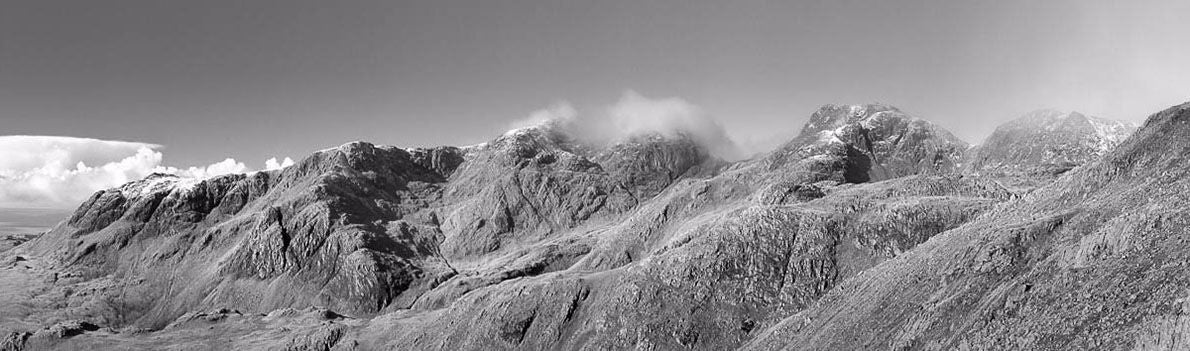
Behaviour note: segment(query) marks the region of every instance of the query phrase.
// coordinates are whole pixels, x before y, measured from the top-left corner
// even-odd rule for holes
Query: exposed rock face
[[[549,234],[570,228],[593,217],[625,210],[636,204],[630,193],[598,164],[583,156],[584,151],[566,135],[552,128],[541,126],[512,131],[490,142],[468,150],[467,161],[455,172],[444,194],[452,204],[444,209],[443,231],[447,234],[441,252],[453,259],[469,259],[487,254],[507,246],[515,247],[546,238]]]
[[[883,180],[909,175],[927,173],[944,173],[952,171],[958,166],[968,145],[945,130],[927,121],[910,116],[893,107],[873,104],[865,105],[827,105],[815,112],[797,137],[769,157],[775,168],[785,163],[802,159],[809,154],[830,155],[844,160],[846,182],[862,182]]]
[[[786,318],[748,344],[746,349],[812,349],[816,350],[889,349],[1185,349],[1185,307],[1190,281],[1184,270],[1190,246],[1185,239],[1190,219],[1183,213],[1190,200],[1190,172],[1185,155],[1190,154],[1190,103],[1152,115],[1143,128],[1100,161],[1081,167],[1069,176],[995,210],[839,285],[808,310]]]
[[[798,137],[769,154],[734,163],[721,161],[683,133],[635,135],[608,145],[586,145],[550,124],[511,131],[487,143],[462,148],[406,149],[357,143],[319,152],[284,170],[221,177],[196,183],[161,175],[95,194],[65,223],[44,236],[3,255],[28,255],[33,261],[14,263],[0,275],[45,283],[27,291],[37,303],[26,318],[0,324],[25,326],[68,317],[114,329],[78,334],[52,345],[59,347],[131,345],[150,349],[173,343],[199,348],[360,349],[730,349],[738,347],[785,347],[804,340],[842,346],[856,334],[875,348],[889,347],[872,341],[895,334],[910,347],[923,347],[914,340],[951,337],[937,313],[918,318],[924,323],[902,326],[921,301],[880,299],[933,289],[978,299],[981,284],[1005,281],[1066,241],[1045,241],[1046,232],[1069,225],[1076,216],[1040,211],[1044,206],[1020,207],[1057,190],[1029,194],[1026,199],[983,174],[959,172],[969,146],[939,127],[885,105],[827,105],[814,114]],[[851,293],[901,309],[877,319],[871,333],[848,329],[838,336],[803,333],[802,325],[831,323],[825,312],[851,318],[853,309],[872,308]],[[1061,257],[1086,266],[1129,241],[1110,229],[1086,238],[1087,248],[1064,250]],[[937,300],[953,316],[987,307],[967,301]],[[1030,218],[979,243],[952,238],[983,236],[980,225],[997,227]],[[930,270],[953,269],[961,284],[921,278]],[[864,283],[876,279],[894,281],[895,291]],[[1153,330],[1179,325],[1177,318],[1152,322]],[[904,262],[926,258],[933,260],[899,272]],[[1106,217],[1123,211],[1116,207],[1096,213]],[[27,327],[8,339],[25,341]],[[1037,294],[1033,278],[1024,293]],[[1082,197],[1069,197],[1060,203],[1076,204]],[[1031,300],[1016,299],[1013,306],[1027,306]],[[1140,155],[1119,162],[1141,162]],[[1168,340],[1158,332],[1152,342]]]
[[[668,137],[658,134],[646,134],[632,137],[615,144],[595,155],[592,160],[604,166],[616,181],[632,192],[635,199],[647,199],[656,195],[680,178],[690,176],[707,175],[712,174],[725,163],[708,155],[708,151],[694,141],[691,137],[683,135]]]
[[[1064,113],[1052,110],[1038,110],[1000,126],[979,146],[971,153],[967,172],[997,176],[1022,176],[1043,177],[1061,174],[1081,165],[1095,161],[1116,147],[1135,131],[1136,126],[1128,123],[1084,115],[1077,112]]]
[[[449,177],[463,162],[465,158],[464,151],[455,147],[440,147],[436,148],[420,148],[407,150],[410,154],[411,160],[415,163],[444,177]]]
[[[91,331],[99,330],[99,327],[89,322],[74,320],[70,320],[57,323],[36,332],[14,332],[10,333],[0,341],[0,350],[11,350],[15,351],[43,349],[55,347],[65,339]]]

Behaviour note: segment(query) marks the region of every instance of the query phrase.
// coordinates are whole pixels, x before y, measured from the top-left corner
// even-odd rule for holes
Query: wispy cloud
[[[742,154],[738,146],[728,135],[723,126],[698,106],[678,97],[658,98],[650,98],[629,89],[615,102],[602,111],[577,111],[569,102],[559,102],[548,108],[531,113],[528,117],[516,121],[511,124],[511,128],[521,128],[539,125],[554,125],[565,129],[573,136],[586,139],[591,142],[606,143],[641,134],[654,133],[670,136],[682,134],[688,135],[718,156],[729,159],[740,158]]]
[[[527,117],[513,121],[510,125],[510,129],[514,130],[524,128],[552,124],[564,124],[573,123],[578,117],[578,111],[568,102],[558,102],[547,108],[530,113]]]
[[[608,113],[619,135],[628,135],[651,132],[672,135],[676,133],[687,133],[714,153],[722,157],[734,159],[741,156],[736,144],[728,135],[722,125],[701,108],[683,99],[675,97],[652,99],[630,90],[624,93],[618,102],[610,107]]]

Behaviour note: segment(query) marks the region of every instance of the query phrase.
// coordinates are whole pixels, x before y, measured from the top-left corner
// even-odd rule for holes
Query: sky
[[[533,114],[557,105],[604,116],[635,97],[694,108],[721,124],[733,141],[749,149],[762,149],[792,136],[819,105],[882,102],[940,124],[968,142],[978,142],[999,124],[1035,109],[1053,108],[1136,122],[1165,107],[1190,100],[1190,1],[979,1],[957,0],[858,1],[720,1],[714,0],[486,1],[158,0],[0,0],[0,134],[75,138],[0,139],[0,158],[36,154],[41,163],[0,162],[0,207],[67,207],[90,187],[113,186],[148,171],[162,169],[205,174],[274,168],[317,150],[357,140],[402,146],[466,145],[486,141]],[[112,146],[109,154],[80,164],[74,155],[96,145]]]

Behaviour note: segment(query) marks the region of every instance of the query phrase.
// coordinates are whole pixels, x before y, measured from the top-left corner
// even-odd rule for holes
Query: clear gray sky
[[[476,143],[497,135],[513,121],[559,101],[569,101],[581,109],[603,108],[630,88],[650,97],[681,97],[719,119],[733,136],[746,142],[795,132],[814,109],[825,103],[885,102],[946,126],[968,141],[978,141],[997,124],[1037,108],[1051,107],[1134,121],[1161,108],[1190,99],[1190,1],[845,1],[721,1],[717,0],[541,1],[107,0],[0,0],[0,134],[54,135],[135,141],[162,145],[167,165],[205,165],[228,157],[255,162],[274,156],[303,157],[311,151],[357,139],[406,146]]]

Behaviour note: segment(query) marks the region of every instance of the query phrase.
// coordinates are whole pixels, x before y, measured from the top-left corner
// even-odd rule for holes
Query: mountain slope
[[[54,266],[74,277],[70,281],[107,280],[113,285],[104,290],[110,311],[97,316],[104,325],[128,323],[146,327],[162,327],[185,311],[223,307],[246,310],[323,305],[341,311],[359,314],[375,313],[390,305],[412,303],[404,293],[453,273],[435,253],[433,230],[426,230],[423,221],[401,221],[437,199],[445,176],[418,164],[406,150],[355,142],[335,149],[322,151],[283,171],[224,176],[200,182],[192,182],[161,174],[117,188],[96,193],[65,223],[22,248],[24,253],[47,258]]]
[[[841,284],[810,309],[785,319],[750,343],[746,349],[1085,349],[1186,349],[1186,301],[1190,280],[1183,267],[1190,260],[1186,229],[1190,219],[1182,211],[1190,202],[1190,171],[1184,155],[1190,154],[1190,103],[1154,114],[1137,133],[1100,161],[1074,171],[1071,176],[1004,205],[970,223],[937,236],[913,250]]]

